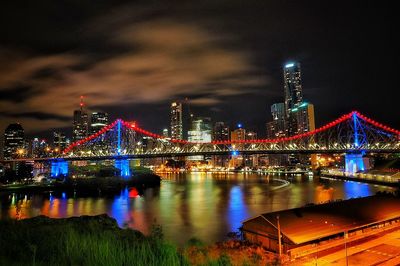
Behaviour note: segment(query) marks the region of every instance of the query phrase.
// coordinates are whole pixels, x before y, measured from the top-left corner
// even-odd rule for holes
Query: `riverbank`
[[[61,192],[78,193],[81,195],[103,195],[119,193],[123,189],[126,187],[135,187],[139,189],[144,189],[148,187],[155,187],[160,186],[161,178],[157,175],[149,173],[145,173],[126,178],[116,177],[101,177],[79,178],[67,178],[63,180],[52,180],[49,182],[34,183],[20,184],[0,185],[0,192],[4,191],[5,192]]]
[[[341,172],[337,172],[321,171],[321,177],[319,178],[331,178],[341,180],[345,180],[359,182],[372,184],[388,186],[393,187],[398,187],[400,186],[400,182],[398,179],[394,179],[389,177],[382,176],[378,176],[363,174],[355,174],[357,175]]]
[[[153,225],[150,235],[146,236],[138,231],[130,229],[122,229],[118,227],[116,220],[106,215],[86,216],[58,219],[53,219],[43,216],[22,220],[0,220],[0,265],[158,265],[257,265],[271,263],[276,263],[275,257],[261,248],[238,240],[232,240],[207,246],[200,241],[195,239],[190,240],[184,248],[179,248],[163,239],[163,233],[160,226]]]

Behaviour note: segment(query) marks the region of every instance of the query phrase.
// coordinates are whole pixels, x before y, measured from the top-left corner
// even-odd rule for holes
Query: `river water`
[[[43,214],[50,217],[65,217],[106,213],[115,218],[121,227],[129,227],[148,233],[152,223],[161,224],[166,238],[172,242],[181,245],[193,236],[207,243],[224,240],[228,232],[235,231],[241,226],[241,222],[247,219],[263,213],[302,206],[308,203],[317,203],[337,199],[345,199],[372,195],[379,191],[392,191],[392,188],[348,181],[340,181],[300,175],[266,175],[235,173],[180,173],[162,175],[163,180],[160,187],[147,189],[140,196],[135,188],[123,190],[120,195],[104,197],[81,197],[64,193],[42,193],[34,194],[4,193],[0,194],[0,219],[4,219],[9,217],[21,219]]]

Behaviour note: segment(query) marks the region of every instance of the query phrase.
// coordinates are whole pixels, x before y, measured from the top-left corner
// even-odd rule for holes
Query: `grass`
[[[188,265],[186,259],[180,254],[175,246],[161,239],[156,235],[145,236],[139,232],[129,229],[120,229],[112,218],[102,215],[102,216],[61,219],[51,219],[42,216],[37,218],[19,221],[12,220],[0,221],[0,265],[108,265]]]
[[[151,235],[147,236],[136,230],[119,228],[115,220],[107,215],[99,215],[97,216],[86,216],[58,219],[53,219],[43,216],[22,220],[0,220],[0,265],[30,265],[37,266],[52,265],[63,266],[82,265],[111,266],[115,265],[122,266],[135,265],[142,266],[196,265],[213,266],[244,265],[248,266],[263,265],[269,265],[273,258],[259,248],[234,240],[212,245],[205,245],[201,240],[194,238],[190,239],[184,248],[179,248],[163,239],[162,227],[158,225],[152,225]]]

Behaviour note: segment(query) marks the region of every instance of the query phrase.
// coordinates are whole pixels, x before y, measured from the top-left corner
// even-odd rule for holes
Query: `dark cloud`
[[[70,122],[71,118],[70,116],[61,116],[53,114],[37,112],[27,112],[17,113],[13,113],[7,112],[9,113],[0,113],[0,115],[6,116],[14,118],[24,118],[28,119],[31,118],[39,120],[49,120],[53,119],[57,120]]]
[[[1,93],[0,94],[0,101],[7,101],[16,103],[20,103],[23,102],[32,96],[34,92],[35,91],[33,87],[28,85],[17,85],[17,86],[10,88],[0,88]]]

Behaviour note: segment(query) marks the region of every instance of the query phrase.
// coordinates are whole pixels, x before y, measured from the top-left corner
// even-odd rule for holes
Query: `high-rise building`
[[[243,149],[243,144],[238,143],[234,143],[232,146],[233,151],[232,151],[231,155],[231,159],[228,166],[236,168],[242,166],[244,166],[244,159],[242,155],[238,153],[238,149],[239,150]],[[236,141],[241,141],[246,140],[246,131],[243,127],[243,125],[239,123],[236,129],[232,131],[231,132],[231,141],[235,142]]]
[[[276,138],[275,133],[275,122],[273,121],[271,121],[266,123],[266,131],[267,135],[266,133],[268,139],[272,139]]]
[[[295,108],[291,109],[291,113],[289,117],[293,119],[289,120],[290,130],[289,134],[292,135],[300,134],[315,130],[314,104],[303,102],[302,104]]]
[[[212,132],[211,119],[208,117],[195,117],[192,121],[190,130],[188,132],[188,140],[191,142],[201,142],[205,143],[207,142],[211,142],[212,138]]]
[[[163,135],[163,137],[168,138],[169,136],[168,128],[164,128],[162,133]]]
[[[301,72],[300,63],[294,62],[293,63],[289,63],[285,65],[283,70],[284,82],[284,90],[285,102],[286,116],[288,117],[291,109],[295,108],[295,107],[303,102],[303,97],[301,79]]]
[[[242,124],[238,124],[236,129],[231,132],[231,141],[238,141],[245,140],[246,138],[246,131],[242,126]]]
[[[26,155],[27,151],[25,150],[24,131],[23,127],[19,124],[18,123],[14,123],[14,124],[7,125],[9,126],[5,129],[4,136],[4,148],[3,152],[4,160],[10,160],[16,158],[22,157]]]
[[[31,154],[33,158],[35,158],[39,157],[38,154],[39,154],[39,150],[40,142],[38,137],[34,137],[32,141],[31,150]]]
[[[214,124],[213,131],[213,135],[212,137],[213,141],[226,141],[230,140],[230,130],[228,125],[227,125],[223,122],[217,122]],[[216,155],[212,156],[213,165],[216,167],[225,167],[228,165],[229,161],[229,155]]]
[[[257,133],[253,131],[249,131],[247,132],[246,133],[246,140],[256,140],[257,138]]]
[[[108,124],[108,114],[104,112],[93,112],[91,116],[90,134],[93,134],[99,131]]]
[[[171,114],[170,118],[171,118],[170,124],[171,130],[171,138],[174,139],[183,139],[182,124],[182,104],[178,102],[173,102],[171,105]]]
[[[282,137],[286,135],[286,123],[285,104],[283,103],[276,103],[271,106],[271,112],[272,118],[273,120],[271,122],[267,123],[267,137],[270,138],[277,138]]]
[[[75,110],[73,116],[73,141],[75,141],[83,139],[87,137],[89,132],[89,125],[88,114],[83,110],[84,105],[83,101],[83,97],[81,96],[80,108],[79,110]]]
[[[214,124],[213,133],[213,140],[216,141],[225,141],[230,139],[230,131],[228,126],[223,122],[217,122]]]
[[[54,149],[56,152],[60,152],[66,148],[67,146],[67,142],[66,135],[62,132],[56,131],[54,132],[53,133],[53,143]]]

